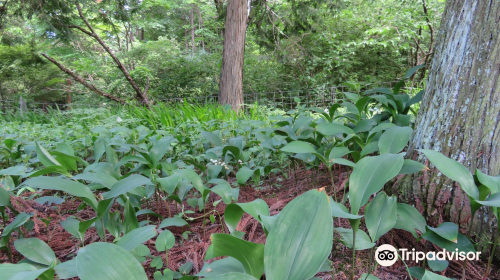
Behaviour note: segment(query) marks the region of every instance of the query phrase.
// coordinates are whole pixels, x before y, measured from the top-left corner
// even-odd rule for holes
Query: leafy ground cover
[[[446,176],[456,181],[470,198],[472,211],[487,206],[498,214],[500,188],[498,178],[477,172],[472,174],[458,163],[434,151],[421,150],[433,166],[404,158],[404,151],[411,136],[414,118],[421,93],[412,96],[401,91],[404,80],[392,89],[382,88],[346,93],[344,99],[328,108],[307,108],[299,104],[296,109],[283,113],[270,112],[255,106],[249,114],[237,116],[225,108],[182,105],[173,113],[166,108],[122,108],[117,111],[68,112],[33,121],[12,119],[4,124],[2,142],[0,204],[2,219],[0,274],[7,279],[179,279],[374,279],[402,279],[410,276],[422,280],[459,278],[463,274],[469,279],[480,279],[491,266],[492,256],[483,262],[446,261],[430,260],[424,263],[400,262],[389,268],[378,267],[373,258],[375,248],[382,244],[392,244],[400,248],[415,248],[423,251],[440,249],[476,254],[476,246],[451,222],[429,225],[416,208],[400,201],[389,187],[403,175],[437,168]],[[419,67],[409,70],[404,79],[413,75]],[[488,277],[498,277],[494,269]]]

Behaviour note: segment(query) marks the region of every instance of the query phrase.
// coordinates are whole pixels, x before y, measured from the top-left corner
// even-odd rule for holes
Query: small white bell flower
[[[116,121],[119,123],[123,121],[120,117],[117,117]]]

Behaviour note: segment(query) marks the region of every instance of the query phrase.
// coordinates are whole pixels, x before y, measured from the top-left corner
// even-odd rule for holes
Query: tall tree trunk
[[[229,0],[227,6],[227,14],[226,18],[224,36],[223,57],[221,71],[219,101],[222,104],[230,104],[234,111],[239,111],[243,102],[243,71],[244,55],[247,20],[247,0]]]
[[[500,1],[484,0],[463,0],[461,1],[447,1],[436,43],[434,56],[432,60],[424,96],[420,108],[408,153],[410,157],[414,157],[416,149],[433,149],[461,163],[473,172],[476,168],[489,175],[497,175],[500,171],[499,147],[500,143],[500,28]],[[462,232],[473,221],[473,232],[476,237],[492,237],[495,233],[496,221],[491,212],[484,207],[476,213],[476,219],[471,218],[468,198],[458,185],[446,178],[434,168],[424,173],[404,177],[397,186],[405,200],[414,202],[416,207],[435,223],[446,221],[452,221],[460,225]]]
[[[203,27],[203,19],[201,13],[201,9],[199,8],[197,9],[198,15],[198,29],[202,29]],[[202,49],[205,50],[205,44],[203,39],[201,39],[201,41]]]
[[[195,52],[196,49],[195,44],[195,34],[194,17],[194,5],[191,9],[190,23],[191,25],[191,36],[192,52]]]

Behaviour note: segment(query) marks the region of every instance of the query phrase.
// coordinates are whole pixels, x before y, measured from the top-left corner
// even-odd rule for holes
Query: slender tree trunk
[[[460,1],[447,1],[436,43],[434,56],[432,60],[425,92],[408,152],[409,157],[415,156],[416,150],[422,148],[436,150],[451,158],[460,162],[474,173],[476,168],[489,175],[497,175],[500,171],[499,147],[500,143],[500,54],[500,2],[489,0],[464,0]],[[495,232],[496,221],[491,212],[484,207],[476,213],[476,218],[471,218],[468,198],[459,186],[433,168],[429,171],[404,177],[397,186],[403,198],[410,201],[434,223],[449,221],[459,224],[463,232],[473,220],[473,232],[476,237],[492,237]],[[420,161],[424,162],[423,157],[419,156]]]
[[[194,5],[191,9],[190,23],[191,25],[191,36],[192,52],[194,52],[196,51],[195,42],[195,33],[194,16]]]
[[[202,29],[203,27],[203,19],[201,13],[201,9],[199,8],[197,9],[198,15],[198,29]],[[202,49],[205,50],[205,44],[203,38],[201,41]]]
[[[67,89],[66,104],[68,105],[67,108],[69,111],[71,108],[71,106],[68,106],[72,103],[71,86],[71,80],[69,79],[66,80],[67,84]]]
[[[227,15],[225,25],[224,37],[223,58],[221,70],[219,102],[222,104],[230,104],[233,110],[239,111],[243,102],[243,71],[244,55],[247,20],[247,0],[229,0],[227,6]]]

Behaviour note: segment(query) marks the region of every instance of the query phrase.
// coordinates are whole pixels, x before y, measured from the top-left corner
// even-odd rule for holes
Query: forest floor
[[[50,207],[39,204],[32,200],[25,200],[12,196],[12,203],[19,212],[36,212],[35,227],[33,233],[26,233],[30,237],[36,237],[46,242],[54,251],[59,260],[63,262],[72,258],[77,251],[80,245],[78,240],[60,226],[60,222],[71,216],[76,216],[82,220],[93,218],[95,214],[92,209],[76,212],[80,202],[73,200],[67,200],[60,205]],[[240,188],[239,202],[249,202],[260,197],[269,205],[271,215],[275,215],[285,207],[291,200],[310,189],[324,187],[330,191],[330,179],[325,169],[318,172],[310,170],[300,170],[289,178],[281,180],[282,176],[271,178],[265,181],[259,190],[249,186]],[[155,248],[153,239],[144,244],[149,247],[152,255],[161,257],[171,270],[177,271],[182,264],[190,261],[193,265],[192,274],[198,273],[203,268],[205,253],[210,244],[210,234],[223,232],[219,219],[217,216],[215,223],[209,223],[204,226],[201,218],[189,222],[189,226],[168,228],[176,237],[176,244],[168,253],[168,260],[165,252],[158,253]],[[333,264],[333,271],[326,273],[320,273],[318,277],[325,280],[336,279],[350,279],[352,252],[340,242],[340,236],[335,232],[333,250],[329,258]],[[377,245],[386,244],[392,244],[396,247],[420,250],[424,250],[424,240],[417,243],[414,237],[409,233],[405,231],[393,229],[379,240]],[[236,230],[247,233],[243,239],[258,243],[265,243],[266,237],[259,223],[248,214],[244,214]],[[409,279],[405,264],[399,260],[395,265],[388,267],[382,267],[377,265],[373,274],[383,280],[392,280]],[[374,262],[373,253],[369,250],[356,252],[355,269],[358,280],[362,273],[368,273]],[[482,279],[486,266],[485,260],[467,264],[465,271],[465,280]],[[451,261],[449,267],[440,274],[451,278],[462,279],[463,263],[456,261]],[[336,187],[337,197],[341,198],[344,192],[343,188],[348,177],[345,172],[339,175],[339,171],[335,169]],[[164,202],[157,205],[155,201],[151,201],[148,208],[165,217],[169,217],[169,213]],[[214,208],[212,203],[220,198],[212,194],[207,205],[206,212],[215,209],[223,216],[225,205],[221,202]],[[101,241],[94,228],[90,228],[85,235],[85,244]],[[350,228],[348,220],[344,219],[334,219],[334,227]],[[149,266],[152,259],[147,259],[143,264],[150,280],[155,270]],[[157,217],[141,215],[139,221],[147,219],[156,224],[162,221]],[[500,279],[500,272],[498,268],[493,267],[489,279]],[[172,201],[169,205],[171,215],[177,214],[180,210]],[[11,248],[14,253],[14,264],[19,261],[20,256],[12,244]],[[0,263],[9,261],[7,254],[1,253],[0,258]],[[190,231],[188,239],[184,240],[181,234],[186,231]],[[201,216],[203,212],[187,215],[194,218]],[[107,241],[112,242],[114,236],[107,234]],[[39,219],[51,220],[48,226]],[[417,264],[408,262],[408,268]],[[185,203],[185,209],[193,209]],[[11,222],[15,216],[10,212]],[[52,191],[43,191],[48,194]],[[117,203],[114,207],[120,207]],[[31,195],[26,192],[25,196]]]

